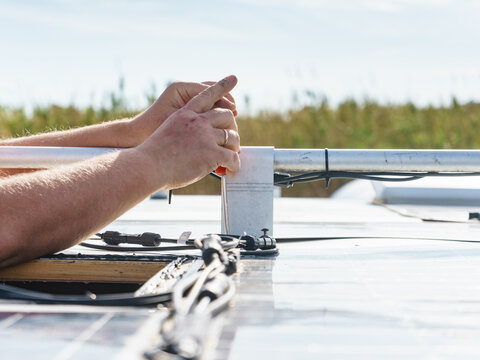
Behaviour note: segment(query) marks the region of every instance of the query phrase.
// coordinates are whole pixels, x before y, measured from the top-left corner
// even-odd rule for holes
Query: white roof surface
[[[400,205],[409,216],[402,216],[400,209],[371,204],[364,200],[370,196],[347,199],[341,196],[329,199],[275,198],[274,237],[325,237],[323,240],[279,243],[280,255],[273,258],[244,258],[235,279],[237,290],[232,307],[215,322],[212,341],[206,358],[224,359],[479,359],[480,352],[480,222],[467,221],[469,207],[424,206],[420,209]],[[130,233],[157,232],[164,237],[177,237],[184,231],[193,231],[192,236],[220,232],[220,196],[174,196],[172,206],[164,200],[146,200],[106,228]],[[0,325],[0,343],[7,354],[16,354],[18,358],[29,358],[34,350],[27,344],[42,344],[44,352],[37,354],[35,359],[54,358],[71,345],[58,334],[55,341],[41,340],[57,335],[25,329],[26,317],[10,324],[7,317]],[[68,358],[84,358],[93,354],[102,355],[102,359],[115,358],[123,345],[132,341],[112,337],[113,321],[106,319],[106,324],[81,346],[74,349]],[[422,221],[417,215],[427,213],[450,217],[453,212],[459,222]],[[133,335],[135,330],[133,319],[141,323],[148,313],[140,310],[129,317]],[[356,193],[369,192],[360,186]],[[112,354],[112,344],[119,350]],[[9,305],[2,305],[5,312]]]
[[[373,205],[361,200],[330,199],[276,198],[275,202],[274,237],[356,237],[360,238],[280,243],[280,256],[269,259],[244,259],[237,280],[238,289],[234,305],[223,320],[221,339],[212,357],[238,359],[253,358],[306,359],[477,359],[480,355],[480,248],[480,223],[466,221],[459,223],[423,221],[414,217],[405,217],[381,205]],[[182,231],[191,230],[195,234],[220,231],[220,198],[213,196],[175,196],[171,206],[162,201],[148,200],[120,218],[111,228],[133,231],[158,231],[164,236],[178,236]],[[429,207],[440,214],[452,212],[451,207]],[[456,208],[456,215],[464,213],[463,219],[468,219],[468,208]],[[461,242],[444,240],[470,240],[474,242]]]

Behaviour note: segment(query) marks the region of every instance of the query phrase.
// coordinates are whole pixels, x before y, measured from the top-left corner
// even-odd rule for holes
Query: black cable
[[[130,247],[124,246],[104,245],[94,244],[86,242],[82,242],[78,244],[84,247],[93,249],[117,252],[155,252],[174,251],[193,250],[197,250],[200,248],[192,245],[166,246],[152,247],[144,246]],[[237,236],[226,235],[224,234],[219,234],[222,240],[221,242],[222,248],[226,250],[239,247],[242,248],[243,245]],[[247,255],[264,256],[278,255],[278,251],[275,249],[269,249],[267,250],[258,250],[252,251],[244,250],[240,250],[240,254],[243,256]]]
[[[292,175],[288,173],[284,173],[274,172],[274,185],[282,187],[290,187],[297,183],[311,182],[321,180],[325,180],[325,188],[328,189],[330,180],[334,178],[353,179],[358,179],[374,181],[396,182],[417,180],[426,177],[445,177],[468,176],[480,176],[480,172],[465,172],[461,173],[445,172],[395,172],[373,171],[360,172],[348,171],[331,171],[329,167],[329,157],[328,148],[324,148],[325,160],[325,171],[307,172],[296,175]],[[219,175],[212,171],[210,175],[218,179],[222,179]]]
[[[170,301],[172,297],[172,293],[168,292],[152,295],[134,297],[134,293],[126,294],[90,295],[59,295],[34,291],[3,284],[0,284],[0,299],[6,299],[32,301],[37,303],[50,304],[75,304],[86,305],[109,306],[155,306],[161,303],[165,303]]]
[[[319,180],[336,178],[355,179],[361,179],[375,181],[397,182],[404,181],[410,181],[420,179],[426,177],[452,177],[475,176],[480,176],[480,173],[476,172],[461,173],[441,172],[361,172],[339,171],[332,171],[330,170],[326,171],[311,172],[294,175],[282,173],[274,173],[274,184],[277,186],[289,187],[296,183],[310,182]]]
[[[479,243],[480,245],[480,240],[455,239],[441,238],[414,237],[402,236],[328,236],[326,237],[302,237],[296,238],[292,237],[276,238],[277,243],[290,243],[294,242],[317,241],[342,240],[357,239],[397,239],[418,240],[441,241],[459,242],[472,243]]]
[[[161,243],[169,243],[178,244],[178,239],[170,238],[161,238]],[[97,241],[102,241],[104,240],[100,237],[96,236],[97,237],[91,236],[93,237],[88,238],[88,240]],[[188,240],[187,243],[191,242],[191,240]]]
[[[121,252],[135,252],[156,251],[154,252],[171,251],[194,250],[197,248],[194,246],[189,245],[169,246],[161,246],[157,247],[147,246],[141,246],[131,247],[123,246],[105,245],[101,245],[93,244],[86,242],[82,242],[78,244],[84,247],[102,250]]]
[[[127,246],[105,245],[93,244],[86,242],[82,242],[78,244],[84,247],[102,250],[121,252],[152,252],[173,251],[194,250],[202,247],[201,245],[195,246],[193,240],[188,240],[188,245],[170,246],[139,246],[131,247]],[[223,234],[219,234],[221,240],[222,247],[227,250],[228,249],[237,247],[239,245],[239,241],[238,237]],[[169,242],[178,242],[173,239],[162,239],[162,241]]]

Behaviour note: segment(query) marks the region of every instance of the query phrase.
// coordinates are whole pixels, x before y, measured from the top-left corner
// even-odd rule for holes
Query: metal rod
[[[424,172],[480,172],[480,150],[379,150],[347,149],[328,149],[329,171],[355,171]],[[106,153],[121,150],[117,148],[46,147],[22,146],[0,146],[0,168],[49,168],[61,165],[69,164]],[[274,149],[274,171],[290,171],[300,172],[325,171],[325,149]]]
[[[114,151],[121,150],[116,148],[77,147],[47,147],[25,146],[0,146],[0,168],[51,168],[57,166],[69,164]]]
[[[360,171],[417,172],[480,172],[480,150],[367,150],[345,149],[328,149],[329,171]],[[275,171],[295,171],[300,172],[325,171],[325,149],[275,149],[274,167]]]

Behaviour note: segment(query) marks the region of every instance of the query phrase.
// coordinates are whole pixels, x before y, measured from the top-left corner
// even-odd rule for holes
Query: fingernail
[[[234,75],[230,75],[226,77],[223,80],[223,81],[228,82],[232,82],[236,80],[236,76]]]

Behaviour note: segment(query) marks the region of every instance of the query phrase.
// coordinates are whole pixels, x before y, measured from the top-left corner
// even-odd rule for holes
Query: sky
[[[52,104],[85,106],[107,104],[110,92],[117,90],[120,78],[124,78],[126,99],[133,108],[146,107],[146,95],[154,91],[159,95],[167,83],[176,80],[195,81],[216,80],[230,74],[236,74],[240,81],[234,92],[241,113],[254,113],[261,109],[280,111],[318,101],[325,96],[333,105],[350,97],[359,100],[370,99],[385,103],[399,103],[410,101],[422,106],[429,104],[449,104],[454,95],[460,102],[480,100],[480,1],[466,0],[242,0],[220,1],[86,0],[46,0],[42,1],[0,0],[0,105],[31,108],[36,105]]]

